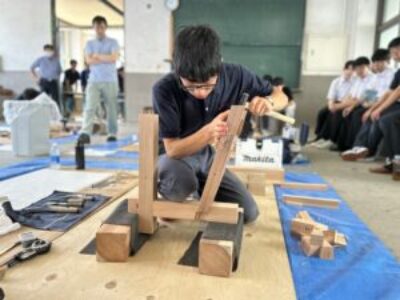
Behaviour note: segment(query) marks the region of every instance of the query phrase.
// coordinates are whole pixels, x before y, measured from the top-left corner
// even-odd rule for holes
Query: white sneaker
[[[320,139],[310,144],[310,146],[314,147],[318,147],[318,145],[319,145],[326,142],[328,140],[322,139]]]
[[[328,140],[329,141],[325,141],[325,142],[318,145],[316,147],[320,149],[328,149],[333,145],[335,144],[332,141]]]

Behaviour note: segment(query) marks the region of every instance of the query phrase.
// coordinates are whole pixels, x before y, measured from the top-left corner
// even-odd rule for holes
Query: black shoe
[[[110,136],[107,138],[107,142],[116,142],[117,140],[118,139],[114,136]]]
[[[81,133],[79,136],[78,141],[78,143],[85,144],[89,144],[91,143],[90,138],[90,136],[89,135],[85,133]]]

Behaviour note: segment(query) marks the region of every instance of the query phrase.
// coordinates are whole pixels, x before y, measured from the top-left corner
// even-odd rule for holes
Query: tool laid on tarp
[[[6,200],[0,201],[0,205],[3,209],[6,215],[13,221],[29,227],[46,230],[65,231],[78,222],[94,210],[107,201],[111,197],[95,194],[88,194],[65,192],[55,191],[50,195],[40,200],[21,210],[15,210],[10,201]]]
[[[18,264],[31,259],[39,255],[42,255],[50,251],[51,247],[51,242],[46,240],[37,238],[33,233],[29,232],[28,233],[24,233],[20,235],[20,239],[12,246],[5,250],[9,251],[19,245],[22,245],[22,250],[15,254],[13,257],[0,267],[0,279],[3,277],[7,269],[13,267]],[[1,252],[4,253],[4,251]]]

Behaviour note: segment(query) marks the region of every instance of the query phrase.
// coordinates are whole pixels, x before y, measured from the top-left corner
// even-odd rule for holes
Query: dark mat
[[[21,210],[13,210],[10,203],[4,203],[3,207],[7,215],[14,221],[26,226],[43,230],[62,231],[66,231],[79,222],[93,211],[110,199],[110,197],[99,195],[90,195],[92,200],[87,200],[79,213],[63,213],[47,212],[33,213],[28,211],[29,209],[36,208],[45,208],[48,202],[64,201],[66,197],[76,195],[77,193],[54,191],[52,194],[32,204],[26,208]]]
[[[238,267],[241,245],[243,230],[243,214],[240,214],[238,224],[210,223],[206,227],[205,232],[201,231],[200,230],[192,241],[189,247],[185,252],[178,262],[178,264],[187,266],[198,267],[199,251],[199,245],[201,237],[203,236],[208,239],[215,240],[220,240],[222,236],[224,240],[234,241],[234,261],[232,270],[236,271]]]
[[[125,199],[118,205],[110,215],[103,223],[104,224],[123,225],[127,226],[131,226],[131,255],[136,254],[144,244],[151,236],[151,235],[138,232],[138,214],[133,214],[128,212],[128,201],[129,200]],[[94,237],[79,253],[84,254],[94,255],[96,252],[96,241]]]

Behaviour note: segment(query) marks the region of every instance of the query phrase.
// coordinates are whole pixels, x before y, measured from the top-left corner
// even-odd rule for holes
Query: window
[[[376,31],[375,48],[386,48],[391,40],[396,37],[400,36],[400,0],[379,0],[378,5],[377,27]]]

